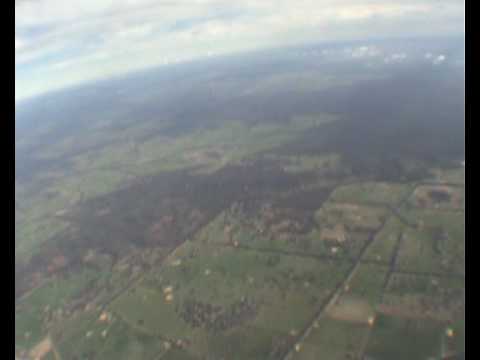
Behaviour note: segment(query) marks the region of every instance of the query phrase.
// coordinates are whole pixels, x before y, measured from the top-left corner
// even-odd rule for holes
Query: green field
[[[254,342],[243,343],[243,352],[248,351],[259,354],[274,350],[271,343],[272,339],[279,342],[292,331],[298,331],[307,324],[319,305],[338,283],[343,275],[341,265],[317,260],[284,255],[272,255],[257,253],[253,251],[204,245],[186,244],[176,252],[175,259],[181,260],[180,265],[167,267],[159,271],[152,272],[137,286],[120,297],[111,305],[111,309],[131,325],[140,327],[149,333],[171,339],[187,339],[192,345],[191,354],[199,354],[207,349],[211,355],[214,348],[228,349],[230,340],[237,337],[249,336],[253,332],[248,328],[254,328],[256,333],[265,333],[265,343],[260,342],[261,336]],[[187,305],[193,302],[197,304],[199,321],[183,317]],[[213,315],[201,314],[211,307],[217,308]],[[172,300],[167,301],[165,291],[171,287]],[[265,348],[264,352],[258,352],[257,346]],[[241,303],[247,303],[246,308],[242,310]],[[225,342],[223,346],[219,341],[223,336]],[[336,276],[331,276],[334,268]]]
[[[434,358],[440,355],[442,339],[445,330],[445,326],[439,323],[431,321],[407,319],[381,315],[376,318],[375,324],[371,333],[365,353],[369,357],[375,359],[387,359],[392,360],[409,359],[416,360]]]
[[[364,182],[366,183],[351,184],[337,187],[332,195],[331,200],[338,202],[365,203],[373,203],[394,205],[399,202],[410,190],[410,186],[402,184],[375,182]]]
[[[465,219],[463,213],[432,210],[403,210],[405,216],[418,225],[416,229],[409,228],[405,230],[398,256],[398,268],[411,271],[432,272],[452,272],[460,274],[464,274],[465,270]]]
[[[361,352],[361,348],[368,335],[369,329],[368,325],[359,323],[354,323],[346,321],[340,321],[326,317],[318,320],[318,326],[314,328],[309,336],[305,341],[301,343],[299,348],[292,357],[292,359],[306,360],[327,359],[338,360],[348,358],[356,358]]]
[[[387,221],[384,226],[381,230],[376,236],[373,242],[365,254],[365,258],[370,260],[383,261],[387,263],[391,261],[393,254],[394,249],[400,237],[406,229],[404,224],[395,216],[391,216]]]

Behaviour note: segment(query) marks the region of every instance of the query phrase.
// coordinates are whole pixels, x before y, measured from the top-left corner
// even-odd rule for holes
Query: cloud
[[[19,94],[31,94],[31,88],[39,90],[44,83],[43,91],[91,78],[91,73],[100,78],[168,62],[188,60],[212,54],[218,55],[263,48],[312,42],[353,40],[366,41],[378,37],[446,35],[464,32],[464,3],[456,0],[365,0],[361,2],[354,0],[244,0],[238,3],[227,0],[49,0],[16,0],[15,20],[16,82]],[[379,49],[365,45],[351,50],[348,56],[359,59],[383,56]],[[28,79],[31,70],[37,77],[46,77],[33,88]],[[402,59],[393,57],[387,61],[398,62]],[[67,72],[60,74],[61,69],[76,70]],[[76,74],[86,74],[84,79]],[[93,54],[103,54],[99,58]],[[426,14],[430,20],[425,21]]]
[[[381,51],[378,47],[374,46],[368,46],[364,45],[362,46],[356,47],[352,49],[348,48],[344,51],[348,53],[354,58],[367,58],[376,57],[380,55],[381,55]]]
[[[397,53],[391,54],[387,56],[384,58],[384,62],[387,64],[392,64],[404,62],[407,58],[409,56],[405,53],[404,52],[400,53]]]
[[[81,57],[75,57],[56,62],[50,64],[50,68],[54,70],[73,68],[80,65],[96,65],[93,63],[109,58],[109,54],[104,51],[100,51],[95,53]]]
[[[423,13],[428,12],[430,8],[428,5],[420,3],[416,5],[412,4],[392,4],[386,3],[384,4],[357,4],[339,8],[337,15],[340,20],[353,20],[366,19],[377,16],[386,17],[396,17],[411,13]]]
[[[432,60],[433,65],[438,65],[442,63],[446,60],[446,56],[442,54],[434,58],[433,62]]]
[[[153,32],[153,28],[154,28],[152,24],[147,24],[143,25],[139,25],[130,27],[123,30],[118,31],[115,35],[121,38],[133,38],[144,37],[149,35]]]

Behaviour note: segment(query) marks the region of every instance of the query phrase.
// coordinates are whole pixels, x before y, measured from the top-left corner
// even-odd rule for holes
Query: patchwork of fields
[[[127,239],[139,233],[133,223],[124,229],[114,221],[122,202],[126,207],[133,188],[110,198],[96,200],[62,218],[69,219],[81,218],[90,227],[69,228],[71,245],[79,235],[98,237],[87,251],[83,248],[60,255],[61,241],[46,266],[48,275],[32,291],[24,293],[17,303],[16,328],[17,351],[30,351],[48,335],[48,351],[40,358],[155,359],[310,359],[325,358],[422,359],[464,351],[464,237],[463,184],[452,185],[433,178],[427,185],[420,182],[397,183],[351,180],[334,185],[313,179],[311,182],[268,188],[250,203],[233,199],[232,205],[205,208],[198,204],[192,213],[191,206],[196,203],[189,197],[160,199],[131,215],[132,222],[150,215],[152,226],[140,224],[145,238],[132,246]],[[308,161],[302,172],[322,171],[322,161],[311,165]],[[111,247],[98,248],[97,243],[109,243],[109,236],[116,233],[120,238]],[[452,195],[427,197],[429,189]],[[309,197],[309,202],[292,201],[301,196]]]
[[[458,72],[431,70],[393,73],[387,68],[348,63],[323,65],[289,54],[286,58],[266,54],[213,66],[194,66],[158,75],[123,80],[125,93],[117,94],[120,82],[106,83],[54,98],[16,112],[15,227],[15,352],[18,359],[65,360],[182,360],[351,359],[402,360],[462,358],[465,345],[465,190],[463,100]]]

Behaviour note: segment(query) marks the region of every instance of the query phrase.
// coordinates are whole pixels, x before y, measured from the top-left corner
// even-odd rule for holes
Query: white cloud
[[[73,68],[73,67],[90,63],[90,65],[93,63],[104,60],[109,58],[110,56],[106,51],[100,51],[95,53],[81,57],[77,57],[57,62],[50,64],[50,68],[54,70]]]
[[[391,54],[387,56],[384,58],[384,62],[388,64],[392,64],[404,62],[407,58],[409,56],[405,53],[404,52],[400,53],[397,53]]]
[[[376,57],[380,55],[381,55],[381,51],[378,47],[372,46],[368,46],[364,45],[362,46],[356,47],[352,49],[350,48],[345,49],[346,54],[347,52],[351,57],[356,58],[367,58]]]
[[[412,12],[417,13],[421,13],[428,12],[431,7],[426,4],[422,4],[420,3],[416,5],[412,4],[400,4],[402,3],[393,4],[387,2],[383,4],[354,4],[338,9],[337,15],[340,20],[357,20],[370,18],[375,16],[390,17],[395,17],[404,15]]]
[[[151,24],[143,24],[145,25],[140,25],[124,28],[126,29],[121,30],[114,34],[114,35],[124,39],[127,38],[135,38],[144,37],[149,35],[152,34],[154,26]]]
[[[442,54],[440,55],[439,55],[434,59],[432,63],[435,65],[438,65],[442,63],[446,60],[446,56]]]
[[[15,64],[18,65],[26,64],[27,63],[40,60],[45,57],[60,53],[68,46],[68,43],[64,41],[60,41],[43,44],[29,44],[28,47],[23,45],[17,49],[15,56]]]

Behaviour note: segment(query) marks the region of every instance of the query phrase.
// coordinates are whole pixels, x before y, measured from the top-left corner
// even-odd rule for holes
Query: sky
[[[88,81],[92,81],[151,67],[252,50],[301,44],[354,40],[365,41],[377,38],[402,37],[459,36],[465,33],[465,9],[464,0],[243,0],[69,0],[15,0],[15,96],[16,100]],[[442,63],[446,59],[439,55],[430,54],[433,62]],[[391,61],[401,61],[403,54],[392,54]],[[364,46],[358,48],[359,55],[372,49]]]

